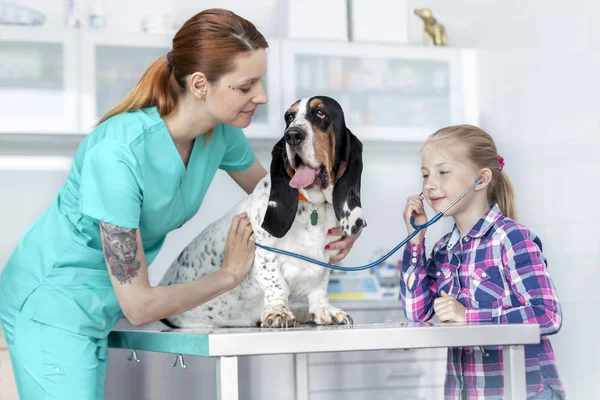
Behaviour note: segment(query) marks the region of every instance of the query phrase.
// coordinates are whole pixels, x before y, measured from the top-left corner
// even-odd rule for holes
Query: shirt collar
[[[466,236],[473,238],[479,238],[485,235],[503,215],[498,205],[494,204],[474,226]],[[455,223],[451,233],[448,238],[445,244],[450,250],[460,239],[460,233]]]

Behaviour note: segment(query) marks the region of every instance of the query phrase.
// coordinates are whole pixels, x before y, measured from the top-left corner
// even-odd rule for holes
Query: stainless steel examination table
[[[538,324],[486,324],[474,325],[417,323],[401,322],[347,326],[323,326],[305,325],[284,329],[252,328],[178,329],[160,329],[153,328],[113,330],[109,337],[109,347],[122,349],[137,350],[217,358],[217,390],[221,400],[238,400],[238,356],[278,354],[294,354],[306,363],[306,353],[321,352],[458,347],[503,345],[505,371],[505,399],[526,399],[524,345],[540,342],[540,329]]]

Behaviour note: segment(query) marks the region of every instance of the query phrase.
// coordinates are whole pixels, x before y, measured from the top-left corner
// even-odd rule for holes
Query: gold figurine
[[[444,26],[436,21],[432,14],[431,10],[428,8],[422,8],[420,9],[415,9],[414,12],[417,15],[424,21],[424,43],[426,46],[429,45],[429,39],[431,38],[436,46],[447,46],[446,34]]]

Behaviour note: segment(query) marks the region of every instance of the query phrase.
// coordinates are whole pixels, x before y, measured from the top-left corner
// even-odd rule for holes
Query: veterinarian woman
[[[150,66],[134,89],[103,118],[77,149],[70,175],[51,205],[27,230],[0,277],[0,314],[21,400],[61,399],[103,399],[107,362],[107,335],[123,315],[134,325],[146,324],[191,309],[239,285],[253,264],[254,246],[253,231],[246,215],[238,215],[233,219],[220,272],[189,283],[163,287],[150,287],[146,268],[156,256],[167,234],[191,219],[197,211],[218,168],[225,170],[249,194],[267,171],[257,162],[241,128],[249,126],[256,107],[267,102],[261,81],[266,71],[266,41],[252,23],[226,10],[212,9],[199,13],[184,24],[173,39],[173,49]],[[341,260],[354,243],[356,237],[347,237],[331,245],[341,250],[333,262]]]

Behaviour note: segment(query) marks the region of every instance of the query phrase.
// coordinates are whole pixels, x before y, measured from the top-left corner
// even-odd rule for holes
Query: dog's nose
[[[292,128],[292,129],[287,130],[284,135],[285,140],[289,145],[294,146],[298,145],[305,137],[305,133],[301,130]]]

